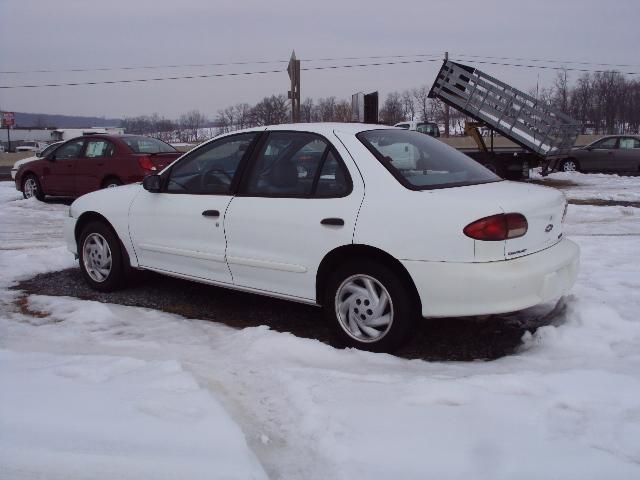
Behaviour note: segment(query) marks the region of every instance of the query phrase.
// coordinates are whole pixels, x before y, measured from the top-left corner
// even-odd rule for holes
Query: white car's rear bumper
[[[502,313],[520,310],[559,297],[568,292],[575,282],[579,267],[579,248],[574,242],[564,239],[555,245],[542,251],[512,260],[481,263],[460,263],[413,261],[402,261],[414,281],[421,299],[423,317],[469,316]]]

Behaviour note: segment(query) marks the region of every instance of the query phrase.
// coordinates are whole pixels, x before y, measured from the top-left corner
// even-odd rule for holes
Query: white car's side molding
[[[181,249],[151,244],[138,244],[140,249],[154,252],[171,254],[181,256],[224,263],[225,261],[224,255],[215,254],[197,251]]]
[[[233,264],[253,267],[277,270],[295,273],[306,273],[307,269],[305,266],[293,264],[277,262],[255,259],[239,257],[230,256],[226,258],[229,264]]]

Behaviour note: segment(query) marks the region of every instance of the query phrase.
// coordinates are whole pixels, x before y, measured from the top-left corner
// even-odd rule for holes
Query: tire
[[[365,260],[350,262],[337,269],[327,283],[324,294],[323,303],[326,317],[340,345],[377,352],[392,352],[404,343],[413,326],[417,314],[416,303],[402,278],[390,268],[380,263]],[[382,305],[376,309],[376,301],[383,301]],[[384,296],[388,297],[387,301],[382,300]],[[385,317],[389,322],[384,324]]]
[[[23,197],[26,199],[34,197],[40,201],[44,201],[45,195],[37,178],[35,174],[27,174],[24,178],[22,182],[22,189]]]
[[[115,187],[123,185],[123,183],[116,177],[110,177],[106,179],[105,179],[102,184],[102,188],[115,188]]]
[[[117,236],[110,227],[99,221],[94,221],[85,226],[78,240],[78,253],[80,270],[85,280],[93,289],[103,292],[109,292],[123,288],[125,284],[125,268],[121,244]]]
[[[559,170],[563,172],[579,172],[579,166],[578,162],[574,159],[565,159],[560,165],[560,166]]]

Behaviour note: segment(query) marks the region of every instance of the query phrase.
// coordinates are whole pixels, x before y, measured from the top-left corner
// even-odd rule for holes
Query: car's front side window
[[[341,196],[345,194],[345,183],[348,175],[337,159],[337,154],[325,139],[315,134],[303,132],[272,132],[264,143],[250,171],[242,193],[251,196],[291,197],[332,196]]]
[[[64,160],[75,159],[79,157],[81,153],[84,142],[85,140],[79,139],[67,143],[58,148],[55,152],[55,158],[58,160]]]
[[[171,168],[165,192],[172,193],[195,194],[231,194],[231,185],[239,165],[257,134],[252,132],[223,138],[204,145],[184,158]]]
[[[357,137],[402,184],[411,189],[421,189],[442,188],[501,181],[502,179],[466,155],[436,139],[418,132],[393,129],[378,129],[359,133]]]
[[[606,139],[605,139],[598,142],[594,144],[593,148],[596,149],[615,149],[618,139],[614,137]]]

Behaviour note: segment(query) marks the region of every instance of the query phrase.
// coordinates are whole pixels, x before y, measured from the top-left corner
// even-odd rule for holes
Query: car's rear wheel
[[[109,177],[103,181],[102,188],[115,188],[115,187],[123,185],[123,184],[118,178],[114,177]]]
[[[125,272],[123,261],[122,247],[116,235],[110,227],[98,221],[87,224],[78,238],[79,265],[83,276],[89,285],[94,289],[105,292],[116,290],[124,286],[125,278]]]
[[[22,185],[22,191],[25,199],[36,197],[35,198],[41,201],[44,200],[45,195],[37,178],[34,174],[27,174],[23,180]]]
[[[399,347],[406,339],[413,325],[416,315],[415,302],[403,280],[395,271],[380,263],[366,261],[358,261],[344,265],[336,271],[329,281],[324,295],[324,306],[326,315],[340,343],[344,345],[377,352],[390,352]]]
[[[560,170],[564,172],[575,172],[579,171],[579,166],[576,160],[572,159],[566,159],[561,163]]]

